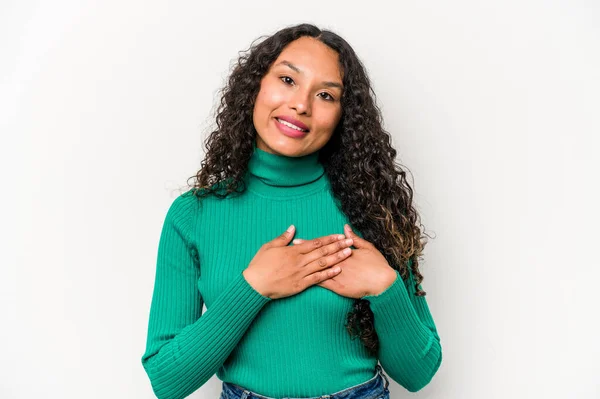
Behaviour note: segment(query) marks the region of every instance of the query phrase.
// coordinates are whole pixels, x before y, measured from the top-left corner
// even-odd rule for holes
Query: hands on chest
[[[345,235],[335,234],[308,240],[296,239],[293,246],[288,245],[294,234],[294,226],[273,240],[263,244],[243,273],[249,284],[262,295],[272,299],[276,299],[294,295],[313,285],[318,285],[348,298],[360,298],[366,295],[377,295],[389,287],[396,280],[396,274],[385,258],[372,243],[358,236],[345,224]],[[357,249],[351,250],[352,244]]]

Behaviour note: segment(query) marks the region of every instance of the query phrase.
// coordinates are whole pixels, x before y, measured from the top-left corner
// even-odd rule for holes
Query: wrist
[[[270,298],[270,295],[264,291],[262,287],[261,287],[255,282],[251,271],[250,272],[248,268],[242,272],[243,277],[252,288],[261,295]]]
[[[367,294],[369,296],[377,296],[381,294],[389,288],[390,288],[392,284],[396,281],[397,277],[396,271],[390,267],[389,270],[380,281],[382,282],[376,286],[372,291]]]

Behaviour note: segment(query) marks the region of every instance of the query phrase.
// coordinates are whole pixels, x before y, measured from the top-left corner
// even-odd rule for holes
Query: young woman
[[[413,193],[405,178],[406,172],[395,164],[396,151],[392,148],[364,68],[351,46],[339,36],[306,23],[281,30],[252,46],[235,67],[223,92],[217,115],[217,127],[206,140],[206,156],[190,190],[175,198],[167,213],[160,238],[145,352],[141,361],[158,398],[186,398],[216,374],[223,381],[221,399],[288,398],[372,399],[389,397],[387,375],[412,393],[421,389],[433,378],[442,361],[440,339],[420,284],[423,278],[417,264],[423,249],[419,217],[412,203]]]

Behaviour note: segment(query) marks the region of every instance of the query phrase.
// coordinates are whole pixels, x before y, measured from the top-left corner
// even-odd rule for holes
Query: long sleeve
[[[383,368],[393,380],[411,392],[417,392],[429,383],[441,365],[442,357],[442,350],[438,333],[425,298],[415,296],[414,277],[409,267],[410,276],[405,283],[397,270],[396,279],[392,285],[378,295],[369,295],[362,298],[370,301],[370,306],[374,316],[374,324],[380,342],[379,359]]]
[[[196,226],[197,199],[187,192],[175,199],[167,212],[159,242],[154,287],[149,316],[146,350],[141,359],[142,364],[149,378],[155,395],[160,399],[184,398],[194,392],[214,375],[233,350],[261,309],[271,299],[260,294],[247,282],[241,272],[225,287],[206,312],[202,315],[203,300],[197,286],[200,275],[199,257],[190,226]]]

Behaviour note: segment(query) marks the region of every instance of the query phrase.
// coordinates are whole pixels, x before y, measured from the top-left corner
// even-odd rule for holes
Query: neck
[[[263,196],[284,198],[309,194],[318,191],[326,185],[326,178],[324,168],[318,159],[319,151],[300,157],[290,157],[283,155],[275,154],[262,150],[256,146],[256,140],[253,140],[253,152],[248,164],[247,184],[250,190]]]

